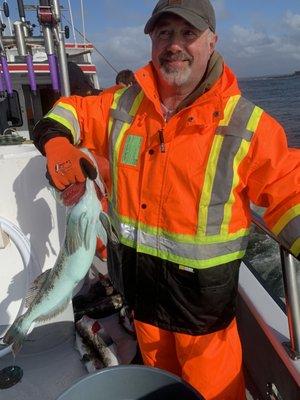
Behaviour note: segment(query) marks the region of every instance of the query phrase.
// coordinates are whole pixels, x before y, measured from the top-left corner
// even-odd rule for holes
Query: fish
[[[90,348],[90,352],[95,352],[97,355],[97,359],[101,362],[102,368],[119,365],[120,363],[117,355],[117,351],[116,346],[111,337],[106,331],[103,326],[97,319],[90,318],[85,314],[81,319],[77,321],[75,325],[78,333],[82,337],[86,347]]]
[[[106,245],[109,237],[114,242],[118,242],[118,239],[112,230],[108,215],[104,212],[97,194],[95,183],[102,194],[106,191],[98,171],[96,162],[90,152],[86,149],[80,149],[90,157],[97,170],[98,175],[95,182],[87,178],[85,184],[85,189],[84,193],[76,204],[68,208],[65,239],[55,264],[53,268],[45,271],[34,281],[25,300],[26,312],[17,318],[5,334],[2,340],[6,345],[10,345],[14,356],[19,352],[31,326],[35,322],[41,322],[49,320],[63,311],[68,305],[72,298],[73,290],[88,272],[95,254],[97,237]],[[54,191],[58,201],[62,201],[61,192]]]
[[[123,297],[119,294],[114,294],[114,295],[103,297],[92,302],[91,303],[83,302],[81,298],[74,303],[73,300],[74,312],[76,320],[81,318],[83,315],[87,315],[88,317],[97,319],[105,317],[113,314],[118,312],[122,308],[123,304]]]
[[[81,357],[81,360],[84,364],[89,374],[97,371],[98,370],[103,368],[103,364],[99,358],[97,354],[76,331],[75,334],[75,347],[78,351]]]

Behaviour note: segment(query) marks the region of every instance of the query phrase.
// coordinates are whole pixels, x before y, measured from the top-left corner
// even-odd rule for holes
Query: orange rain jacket
[[[112,87],[98,96],[61,98],[36,128],[35,144],[43,152],[43,143],[59,131],[75,143],[85,146],[110,160],[111,185],[109,190],[110,198],[110,210],[123,244],[134,248],[139,252],[155,256],[188,267],[201,269],[226,263],[243,257],[247,244],[250,222],[250,202],[266,208],[265,220],[268,225],[297,256],[300,251],[300,152],[288,149],[284,130],[271,116],[242,97],[235,76],[227,66],[214,86],[190,105],[177,113],[167,123],[163,118],[160,101],[151,63],[135,73],[138,84],[128,88]]]

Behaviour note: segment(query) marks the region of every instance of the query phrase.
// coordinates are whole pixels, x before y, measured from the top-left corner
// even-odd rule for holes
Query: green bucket
[[[62,394],[57,400],[201,400],[205,399],[189,385],[178,377],[168,372],[155,368],[137,365],[124,365],[113,367],[103,369],[96,373],[87,376],[80,380]]]

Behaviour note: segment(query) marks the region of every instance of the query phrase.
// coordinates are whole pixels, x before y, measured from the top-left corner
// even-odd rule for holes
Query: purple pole
[[[5,87],[3,79],[3,75],[1,71],[0,73],[0,95],[3,95],[5,91]]]
[[[1,60],[3,75],[4,79],[8,94],[11,96],[13,95],[13,91],[11,78],[9,72],[7,61],[6,57],[3,55],[0,56]]]
[[[52,87],[55,92],[59,92],[59,86],[58,75],[56,59],[55,54],[48,54],[48,60],[50,72],[51,79],[52,83]]]
[[[36,94],[37,88],[37,86],[34,72],[33,61],[32,57],[29,53],[26,57],[27,66],[28,70],[30,86],[33,93]]]

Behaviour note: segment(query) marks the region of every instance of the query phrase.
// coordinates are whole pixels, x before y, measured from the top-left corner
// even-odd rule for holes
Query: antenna
[[[75,47],[77,47],[77,41],[76,37],[74,24],[72,10],[70,0],[68,0],[68,4],[70,15],[70,17],[72,29],[74,39]]]

